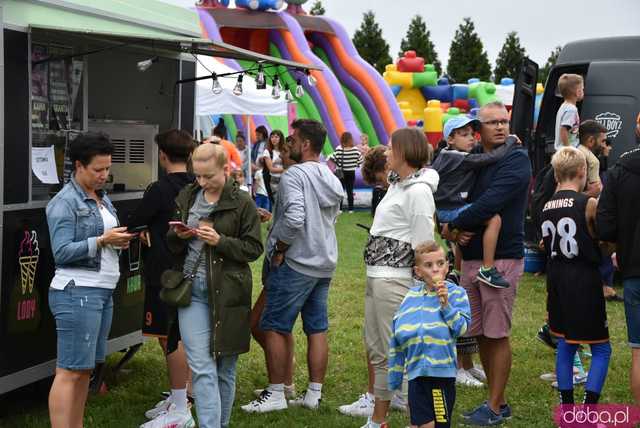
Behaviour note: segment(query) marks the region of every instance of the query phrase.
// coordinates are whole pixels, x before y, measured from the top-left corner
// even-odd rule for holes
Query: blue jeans
[[[214,358],[210,348],[211,333],[210,322],[210,313],[211,309],[208,302],[208,289],[206,279],[199,276],[193,281],[192,300],[190,306],[178,309],[179,324],[182,341],[192,373],[192,378],[196,409],[199,424],[200,428],[211,428],[228,427],[235,395],[235,384],[237,355]]]
[[[95,366],[96,362],[101,363],[105,361],[107,340],[111,326],[113,313],[113,302],[112,298],[113,290],[94,287],[78,287],[71,282],[62,290],[49,288],[49,306],[56,322],[57,344],[57,367],[69,370],[92,370]]]
[[[624,293],[624,303],[629,345],[633,348],[640,348],[640,277],[635,277],[631,278],[623,279]]]
[[[332,278],[315,278],[300,273],[290,268],[285,261],[280,267],[270,269],[268,276],[266,289],[266,304],[260,322],[260,329],[267,331],[274,331],[284,334],[291,333],[299,312],[303,321],[303,330],[307,336],[326,332],[328,328],[328,314],[327,303],[329,287]]]

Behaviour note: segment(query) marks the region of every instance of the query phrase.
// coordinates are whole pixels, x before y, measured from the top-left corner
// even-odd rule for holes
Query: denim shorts
[[[265,308],[261,317],[260,326],[262,330],[290,334],[300,312],[303,322],[303,330],[307,336],[312,334],[323,333],[328,330],[328,311],[327,304],[329,287],[331,278],[317,278],[308,276],[295,271],[286,262],[278,267],[272,267],[267,280]]]
[[[471,206],[471,204],[467,204],[458,208],[449,210],[436,210],[437,219],[439,223],[443,224],[444,223],[449,223],[456,219],[460,214]]]
[[[107,340],[111,325],[113,313],[113,302],[112,298],[113,290],[94,287],[78,287],[71,282],[62,290],[50,288],[49,293],[49,307],[56,321],[57,341],[57,367],[69,370],[90,370],[94,368],[96,363],[105,362]]]
[[[624,291],[624,301],[626,322],[627,326],[628,340],[629,345],[633,348],[640,348],[640,277],[635,277],[631,278],[623,279]]]

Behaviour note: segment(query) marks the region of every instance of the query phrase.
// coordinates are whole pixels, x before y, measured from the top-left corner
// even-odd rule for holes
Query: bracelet
[[[103,246],[103,242],[104,238],[101,234],[99,237],[98,235],[96,242],[97,248],[102,248]]]

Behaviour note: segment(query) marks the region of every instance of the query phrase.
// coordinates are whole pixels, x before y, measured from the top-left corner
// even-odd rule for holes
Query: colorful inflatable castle
[[[370,146],[387,143],[390,135],[394,130],[405,125],[405,120],[390,88],[376,70],[360,57],[344,27],[332,19],[307,15],[303,8],[304,0],[287,0],[286,10],[279,10],[283,0],[235,0],[236,8],[231,8],[228,0],[204,0],[196,6],[204,36],[214,40],[228,43],[257,52],[308,64],[314,64],[322,67],[322,71],[312,71],[310,76],[281,67],[277,71],[278,78],[283,88],[283,93],[290,89],[294,96],[294,117],[315,119],[324,123],[329,131],[324,153],[329,155],[338,144],[342,133],[351,132],[357,144],[362,133],[368,135]],[[278,127],[273,118],[253,116],[251,126],[265,125],[269,130]],[[225,60],[225,64],[237,70],[255,68],[256,64],[243,61]],[[230,128],[244,129],[243,117],[224,118]],[[273,70],[265,70],[268,82],[272,84]],[[299,92],[294,89],[301,85],[304,90]]]
[[[387,65],[384,77],[396,97],[400,110],[408,124],[423,127],[429,142],[435,146],[442,138],[443,125],[451,117],[462,114],[475,114],[478,108],[492,101],[500,100],[510,109],[512,104],[515,84],[511,78],[503,78],[498,86],[490,82],[483,82],[478,79],[471,79],[465,84],[450,84],[448,77],[438,77],[433,64],[426,64],[423,58],[417,56],[414,51],[408,51],[394,64]],[[537,89],[537,105],[539,106],[543,89],[540,83]]]

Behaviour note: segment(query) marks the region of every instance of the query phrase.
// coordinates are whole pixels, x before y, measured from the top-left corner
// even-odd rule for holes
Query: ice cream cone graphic
[[[20,278],[21,290],[23,295],[28,292],[30,295],[33,291],[34,283],[39,256],[39,247],[37,239],[37,233],[34,231],[29,232],[25,230],[24,237],[20,244],[20,248],[18,256],[18,260],[20,269]]]

